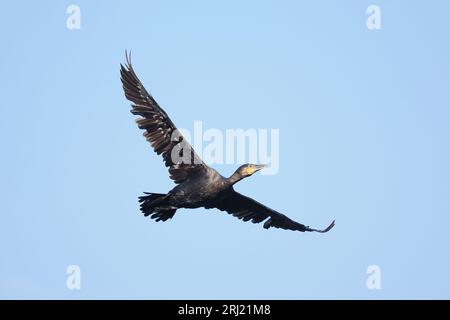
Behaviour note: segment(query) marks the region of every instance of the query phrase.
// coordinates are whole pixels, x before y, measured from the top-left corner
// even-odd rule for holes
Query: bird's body
[[[179,133],[175,126],[166,113],[145,89],[132,68],[130,56],[126,55],[127,62],[125,66],[121,65],[121,78],[126,98],[133,102],[131,112],[141,117],[136,120],[139,128],[145,130],[144,135],[157,153],[162,155],[166,166],[169,168],[170,177],[177,185],[166,194],[154,193],[147,193],[139,198],[141,209],[145,216],[149,215],[157,221],[165,221],[173,217],[177,209],[184,208],[192,209],[203,207],[208,209],[213,208],[225,211],[242,220],[257,223],[265,221],[264,228],[274,227],[305,232],[305,231],[328,232],[334,225],[334,221],[324,230],[313,229],[292,220],[280,213],[263,205],[258,202],[235,191],[233,187],[236,183],[262,169],[264,165],[245,164],[239,167],[231,177],[225,178],[214,169],[206,165],[198,156],[193,149]]]
[[[227,180],[219,174],[216,170],[209,168],[206,173],[195,176],[174,187],[169,193],[173,204],[182,208],[195,208],[204,207],[209,203],[216,200],[224,191],[230,188],[230,185]]]

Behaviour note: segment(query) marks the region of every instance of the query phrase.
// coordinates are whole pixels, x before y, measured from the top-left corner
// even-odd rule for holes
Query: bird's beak
[[[261,165],[257,165],[255,166],[256,168],[255,172],[262,170],[262,169],[267,167],[267,165],[263,164],[259,164]]]

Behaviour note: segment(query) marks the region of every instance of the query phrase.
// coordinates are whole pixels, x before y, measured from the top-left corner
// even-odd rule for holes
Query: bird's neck
[[[238,182],[244,178],[242,175],[240,175],[238,171],[237,171],[232,174],[234,175],[232,175],[228,178],[227,179],[228,183],[231,185],[233,185]]]

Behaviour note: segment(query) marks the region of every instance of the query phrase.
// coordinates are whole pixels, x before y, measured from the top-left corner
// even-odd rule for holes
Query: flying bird
[[[144,87],[134,71],[131,61],[131,55],[126,54],[126,65],[120,65],[121,80],[126,98],[132,102],[131,113],[140,117],[136,121],[139,128],[145,130],[143,134],[157,154],[161,155],[168,170],[171,179],[175,182],[176,186],[166,194],[158,193],[145,193],[139,199],[141,212],[157,221],[166,221],[172,219],[178,208],[215,208],[228,213],[244,221],[250,221],[254,223],[260,223],[264,221],[263,227],[267,229],[271,227],[304,232],[315,232],[326,233],[334,227],[334,221],[326,228],[322,230],[314,229],[297,222],[278,212],[234,190],[234,185],[241,180],[250,176],[264,168],[264,165],[256,164],[245,164],[239,167],[230,177],[226,178],[221,175],[214,169],[205,164],[190,145],[178,131],[176,127],[167,114]],[[190,161],[181,161],[187,159]]]

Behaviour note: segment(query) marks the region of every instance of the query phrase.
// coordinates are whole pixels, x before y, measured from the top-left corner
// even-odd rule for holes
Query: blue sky
[[[450,298],[449,214],[450,210],[450,99],[448,87],[450,83],[448,1],[351,1],[187,1],[17,1],[3,4],[0,14],[1,51],[0,184],[2,222],[0,226],[0,298],[36,298],[87,299],[104,298],[197,299],[204,298],[287,299],[318,298],[333,299]],[[195,120],[201,120],[205,128],[275,128],[280,130],[280,170],[275,176],[256,175],[238,184],[236,189],[305,224],[320,227],[336,218],[336,227],[328,234],[308,234],[272,229],[240,221],[217,210],[180,210],[170,222],[157,223],[140,215],[137,198],[143,191],[166,192],[173,187],[160,158],[154,154],[136,127],[119,82],[119,68],[126,48],[132,49],[135,68],[146,86],[179,127],[192,128]],[[381,6],[382,30],[368,30],[366,9],[371,3]],[[81,30],[66,29],[66,7],[76,3],[81,8]],[[81,290],[68,290],[66,269],[70,264],[81,267]],[[368,265],[381,267],[381,290],[369,290],[366,285]],[[225,175],[233,173],[235,165],[215,166]]]

